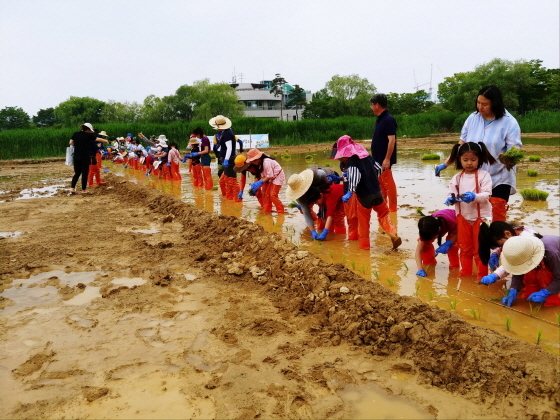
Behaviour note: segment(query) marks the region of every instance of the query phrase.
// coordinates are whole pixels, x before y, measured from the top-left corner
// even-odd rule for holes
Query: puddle
[[[141,278],[137,277],[133,278],[115,278],[110,282],[116,285],[123,285],[129,287],[137,286],[145,284],[147,281]]]
[[[374,384],[369,384],[358,386],[351,385],[336,392],[344,401],[349,406],[353,407],[353,411],[348,418],[353,419],[414,419],[436,419],[429,412],[420,406],[403,396],[390,395],[384,390]]]
[[[16,200],[28,199],[35,198],[41,198],[52,197],[61,189],[66,187],[63,185],[51,185],[45,187],[39,188],[35,188],[25,189],[20,192],[20,197],[16,198]]]
[[[79,317],[78,315],[71,315],[67,318],[69,319],[79,326],[87,329],[92,327],[96,325],[96,321],[91,320]]]
[[[208,344],[208,337],[211,333],[208,331],[201,331],[197,336],[191,345],[189,346],[189,350],[194,351],[198,351],[204,349]]]
[[[186,361],[195,367],[196,369],[209,372],[220,368],[222,363],[220,362],[217,363],[213,365],[206,364],[204,361],[203,356],[202,356],[198,354],[190,354],[186,356]]]
[[[502,298],[501,281],[487,288],[477,284],[476,279],[458,279],[456,272],[449,271],[447,258],[441,257],[432,275],[427,278],[417,277],[414,253],[418,235],[416,209],[420,208],[426,216],[443,208],[449,182],[456,171],[450,168],[442,173],[442,177],[434,177],[434,162],[420,160],[426,153],[437,153],[447,157],[449,150],[436,149],[432,150],[404,150],[399,153],[399,160],[393,171],[399,197],[399,211],[390,214],[404,242],[396,253],[389,250],[390,240],[379,228],[377,220],[372,216],[370,252],[360,250],[356,241],[347,241],[344,235],[330,234],[326,242],[312,241],[301,214],[296,209],[287,207],[284,215],[264,215],[256,199],[245,194],[242,204],[223,200],[218,191],[209,192],[193,187],[186,166],[182,167],[183,182],[177,184],[146,177],[139,171],[127,171],[113,165],[114,172],[133,182],[161,190],[210,213],[233,216],[257,223],[266,230],[280,235],[329,263],[340,263],[367,280],[377,282],[402,295],[413,296],[446,310],[451,310],[450,302],[457,300],[457,313],[467,321],[531,343],[535,342],[537,331],[542,328],[545,347],[560,355],[560,344],[557,339],[560,332],[557,319],[558,308],[544,307],[532,315],[528,302],[519,300],[513,308],[503,308],[496,299]],[[559,180],[556,174],[532,178],[521,172],[517,174],[518,191],[525,188],[537,188],[551,193],[545,203],[524,202],[518,192],[510,198],[509,220],[524,223],[543,234],[558,235],[560,212]],[[289,160],[282,159],[279,153],[272,155],[279,159],[287,179],[293,174],[314,166],[329,166],[338,171],[338,162],[329,159],[330,147],[324,151],[292,154]],[[560,167],[558,150],[534,152],[546,159],[555,159],[553,165]],[[474,320],[469,311],[470,307],[481,310],[481,318]],[[505,316],[511,316],[513,328],[507,332],[505,325]],[[287,204],[284,194],[285,185],[280,192],[281,199]],[[214,170],[214,185],[218,185]],[[305,157],[312,154],[313,162]]]
[[[36,306],[47,305],[51,303],[61,301],[57,288],[52,285],[43,285],[46,281],[54,277],[53,282],[59,281],[59,287],[65,285],[70,287],[74,287],[80,283],[87,284],[92,282],[97,274],[103,274],[103,271],[77,272],[67,272],[60,270],[54,270],[33,275],[26,279],[15,279],[11,282],[12,287],[4,290],[0,295],[4,298],[10,299],[14,304],[11,306],[6,306],[4,310],[0,310],[0,313],[14,313],[27,308]],[[102,297],[99,293],[99,287],[86,286],[83,292],[71,299],[62,303],[68,305],[82,305],[90,302],[97,297]],[[55,311],[57,308],[34,308],[32,313],[45,314]]]
[[[184,274],[185,277],[187,281],[192,281],[198,278],[197,277],[197,276],[190,274]]]
[[[152,234],[157,233],[160,231],[157,229],[153,228],[151,229],[137,229],[131,230],[131,232],[135,233]]]
[[[20,236],[21,236],[22,232],[21,231],[17,231],[15,232],[0,232],[0,237],[7,238],[16,238]]]

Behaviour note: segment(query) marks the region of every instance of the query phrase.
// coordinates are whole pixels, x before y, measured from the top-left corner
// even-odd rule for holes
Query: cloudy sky
[[[253,82],[273,78],[278,72],[291,84],[298,84],[306,90],[317,91],[334,75],[357,74],[373,83],[380,92],[413,92],[416,86],[428,90],[431,78],[434,91],[443,79],[458,72],[469,71],[495,57],[510,60],[541,59],[546,68],[559,68],[559,0],[553,0],[241,0],[0,0],[0,109],[6,106],[19,106],[32,116],[40,109],[54,107],[71,96],[89,96],[105,101],[142,101],[149,95],[163,96],[172,94],[181,85],[207,78],[213,83],[231,81],[235,73],[238,81]]]

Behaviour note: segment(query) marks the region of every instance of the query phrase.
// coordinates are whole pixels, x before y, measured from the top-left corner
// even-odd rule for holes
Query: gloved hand
[[[345,203],[347,203],[352,196],[353,192],[352,191],[348,191],[347,193],[343,195],[342,200]]]
[[[503,305],[510,307],[511,307],[517,296],[517,290],[515,289],[509,289],[508,292],[507,296],[503,297],[501,301]]]
[[[499,281],[499,276],[496,274],[492,273],[481,278],[479,284],[488,285],[495,283],[498,279]]]
[[[326,176],[327,181],[332,182],[338,182],[342,180],[343,179],[335,174],[330,174]]]
[[[453,243],[451,240],[447,240],[447,241],[437,248],[435,253],[436,257],[439,253],[443,254],[446,254],[453,245]]]
[[[456,203],[461,202],[461,200],[456,198],[454,194],[453,194],[447,198],[444,203],[444,204],[448,206],[453,205]]]
[[[329,230],[328,229],[324,229],[318,237],[317,239],[321,241],[324,241],[326,239],[329,232]]]
[[[444,163],[437,165],[435,169],[435,176],[439,177],[441,171],[447,168],[447,165]]]
[[[166,165],[168,167],[172,166],[171,165],[171,162],[168,161]]]
[[[476,198],[476,194],[472,192],[467,192],[463,194],[462,193],[461,198],[463,202],[468,204],[472,202]]]
[[[198,152],[194,152],[190,154],[190,157],[194,157],[198,156],[199,153]]]
[[[185,154],[182,160],[183,163],[185,163],[187,159],[191,158],[191,154]]]
[[[238,199],[242,200],[243,196],[243,191],[239,191],[238,196],[237,194]]]
[[[528,301],[537,303],[542,304],[544,303],[547,297],[551,295],[551,293],[546,289],[542,289],[542,290],[532,293],[527,299]]]
[[[250,186],[252,190],[256,192],[262,185],[263,183],[263,181],[259,181],[261,180],[255,182]]]
[[[347,178],[347,171],[346,171],[342,173],[342,177],[345,178]]]
[[[320,237],[319,236],[316,231],[317,230],[312,230],[311,233],[312,239],[316,240]]]
[[[427,274],[425,270],[423,269],[422,269],[416,272],[417,277],[418,276],[423,277],[427,277]]]
[[[254,190],[251,188],[250,188],[248,193],[249,193],[250,196],[255,196],[256,194],[255,190]]]
[[[498,268],[499,264],[499,258],[498,254],[494,253],[490,256],[489,260],[488,265],[491,270],[494,271]]]
[[[223,162],[223,167],[225,168],[229,166],[229,160],[227,159],[226,158]]]
[[[296,207],[300,212],[301,213],[303,214],[302,208],[300,204],[297,204]]]

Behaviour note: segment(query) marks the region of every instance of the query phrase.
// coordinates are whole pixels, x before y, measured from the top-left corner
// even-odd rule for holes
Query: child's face
[[[477,155],[473,152],[472,151],[468,151],[461,155],[460,159],[461,165],[467,174],[468,173],[472,173],[476,171],[478,167],[478,159]]]

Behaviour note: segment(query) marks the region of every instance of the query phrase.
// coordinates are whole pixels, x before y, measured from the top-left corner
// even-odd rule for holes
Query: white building
[[[262,81],[259,83],[231,83],[230,85],[235,89],[241,103],[245,104],[245,116],[249,117],[282,119],[288,121],[300,119],[304,107],[298,107],[296,115],[296,107],[287,108],[286,104],[289,94],[294,88],[286,83],[283,87],[283,95],[274,96],[270,91],[271,85],[271,81]],[[310,91],[305,91],[307,102],[311,101],[312,95]]]

